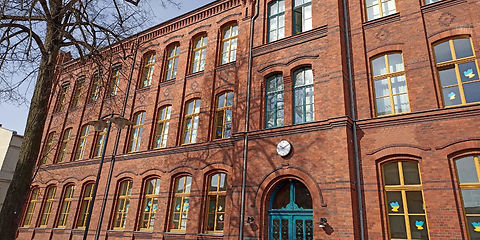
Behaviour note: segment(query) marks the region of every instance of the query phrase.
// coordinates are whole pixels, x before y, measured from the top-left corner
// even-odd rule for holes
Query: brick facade
[[[436,43],[458,36],[472,38],[475,57],[480,55],[479,2],[474,0],[445,0],[427,5],[420,1],[395,1],[396,13],[367,22],[365,1],[349,1],[347,5],[355,102],[355,106],[350,105],[348,66],[342,1],[312,1],[312,30],[293,35],[292,21],[292,0],[285,0],[285,38],[268,43],[268,1],[260,0],[252,33],[251,26],[256,7],[255,1],[239,0],[219,0],[133,36],[122,43],[129,57],[122,58],[122,48],[118,44],[105,51],[108,60],[101,66],[104,79],[109,79],[112,65],[122,63],[122,71],[116,96],[107,96],[103,87],[97,101],[88,103],[94,73],[99,68],[93,63],[74,60],[62,65],[60,83],[69,82],[66,98],[67,106],[55,113],[59,89],[55,90],[51,99],[44,134],[43,153],[47,147],[49,133],[56,132],[45,164],[40,165],[31,187],[40,189],[30,224],[19,228],[18,239],[81,239],[85,230],[77,227],[84,185],[95,180],[100,159],[94,156],[94,143],[98,137],[91,129],[89,133],[83,160],[75,160],[75,152],[79,145],[82,126],[112,112],[121,113],[129,80],[132,78],[124,116],[132,121],[135,113],[145,111],[145,117],[139,151],[128,152],[132,126],[121,131],[112,127],[106,150],[106,156],[90,226],[89,239],[93,239],[98,222],[115,140],[119,136],[118,149],[99,239],[239,239],[244,139],[248,136],[245,202],[244,238],[269,239],[269,203],[274,190],[290,178],[306,185],[312,198],[314,239],[360,239],[359,212],[356,184],[355,153],[352,138],[352,125],[357,125],[361,180],[361,190],[365,239],[390,239],[382,166],[391,161],[418,161],[429,239],[469,239],[455,163],[458,158],[480,154],[479,104],[465,104],[453,107],[444,107],[433,47]],[[410,109],[408,113],[377,117],[371,60],[386,53],[402,53]],[[208,177],[218,172],[227,173],[226,210],[223,233],[206,233],[207,189]],[[294,72],[304,67],[313,69],[314,121],[294,125]],[[281,74],[284,84],[284,126],[266,129],[266,78]],[[182,233],[170,231],[175,183],[175,179],[187,175],[192,177],[187,227]],[[159,201],[153,231],[140,231],[139,226],[146,181],[154,176],[160,178]],[[234,92],[232,134],[230,138],[218,139],[214,138],[216,98],[227,91]],[[181,144],[187,103],[194,99],[201,99],[197,140],[195,144]],[[132,191],[124,229],[114,229],[113,216],[115,211],[120,182],[125,179],[132,180]],[[235,25],[239,26],[236,61],[221,65],[223,29]],[[154,149],[155,127],[159,110],[162,106],[172,106],[166,148]],[[208,36],[205,70],[191,74],[193,41],[203,35]],[[64,228],[57,227],[64,190],[70,183],[75,186],[68,218]],[[175,80],[164,81],[169,47],[179,45],[178,71]],[[154,51],[156,57],[151,85],[139,88],[146,56]],[[46,227],[40,225],[46,190],[50,186],[57,187]],[[79,76],[86,76],[79,107],[70,106]],[[54,163],[60,153],[64,129],[72,128],[71,139],[66,146],[66,156],[62,163]],[[286,157],[279,156],[275,149],[281,140],[288,140],[294,148]],[[250,54],[252,59],[248,130],[245,128]],[[329,220],[326,228],[320,228],[321,217]],[[350,107],[355,107],[356,117],[351,116]],[[248,45],[253,33],[253,46]]]

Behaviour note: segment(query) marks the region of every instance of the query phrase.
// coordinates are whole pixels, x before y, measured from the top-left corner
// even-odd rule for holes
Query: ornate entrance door
[[[313,213],[311,196],[308,190],[301,182],[294,180],[288,180],[277,188],[272,195],[270,202],[270,207],[268,212],[269,218],[269,240],[313,240]]]

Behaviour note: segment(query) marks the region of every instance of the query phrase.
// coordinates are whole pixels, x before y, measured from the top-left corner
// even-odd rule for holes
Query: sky
[[[0,123],[3,128],[9,129],[17,132],[19,134],[23,136],[28,115],[29,107],[29,103],[12,103],[0,101]],[[173,7],[163,8],[160,3],[160,0],[147,0],[148,2],[147,6],[151,7],[154,16],[150,25],[145,27],[146,28],[153,26],[200,7],[214,1],[215,0],[176,0],[181,3],[180,9]],[[29,87],[30,88],[25,87],[27,94],[26,98],[30,100],[33,93],[33,86]]]

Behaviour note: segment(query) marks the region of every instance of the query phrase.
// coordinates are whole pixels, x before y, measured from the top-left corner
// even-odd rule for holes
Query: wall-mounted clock
[[[277,145],[277,146],[276,150],[279,155],[283,157],[287,156],[291,151],[292,147],[290,143],[286,140],[281,140]]]

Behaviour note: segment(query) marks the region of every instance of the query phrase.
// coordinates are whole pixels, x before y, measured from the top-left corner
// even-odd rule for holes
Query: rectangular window
[[[473,46],[470,38],[459,38],[455,39],[451,39],[434,45],[434,51],[438,76],[440,82],[444,105],[445,107],[461,105],[480,102],[480,80],[478,72],[478,64],[474,53]]]
[[[81,127],[80,137],[76,151],[75,156],[75,160],[82,160],[84,157],[84,155],[86,148],[88,138],[89,130],[89,125],[85,125]]]
[[[170,231],[182,231],[182,232],[186,230],[188,213],[189,209],[189,201],[192,179],[190,176],[184,176],[176,179],[175,183],[174,194],[172,205],[170,225],[169,227]]]
[[[24,227],[29,227],[33,216],[38,198],[39,188],[36,188],[31,191],[30,199],[26,212],[23,224]]]
[[[266,98],[265,102],[266,106],[265,111],[265,127],[268,128],[280,127],[284,125],[284,101],[283,97],[284,93],[284,88],[283,77],[280,75],[276,75],[267,79],[266,85]]]
[[[105,141],[107,130],[107,128],[104,128],[102,131],[97,134],[95,143],[94,148],[93,158],[94,157],[101,157],[103,149],[103,146]]]
[[[119,83],[119,82],[121,75],[121,66],[119,63],[112,68],[111,78],[109,82],[108,96],[113,97],[111,96],[116,96],[117,94]]]
[[[224,64],[236,61],[237,40],[238,38],[238,25],[231,25],[231,26],[224,28],[222,38],[222,49],[221,64]]]
[[[143,128],[145,116],[145,112],[139,112],[134,115],[135,123],[133,127],[132,128],[128,150],[128,152],[134,152],[139,151],[140,147],[141,139],[143,131]]]
[[[271,42],[284,38],[285,32],[285,0],[276,0],[278,1],[273,1],[269,3],[268,10],[269,11],[268,16],[268,28],[269,32],[268,37],[268,42]]]
[[[130,204],[130,200],[132,189],[132,181],[130,180],[125,180],[127,181],[122,181],[120,184],[119,191],[117,199],[116,208],[114,216],[113,225],[113,229],[123,229],[125,228],[126,220],[127,215]]]
[[[54,201],[56,189],[56,187],[49,187],[48,189],[47,187],[44,203],[43,207],[40,217],[41,215],[40,222],[40,227],[46,227],[48,223],[49,218],[52,210],[52,206]]]
[[[294,105],[294,123],[299,124],[314,121],[314,98],[313,77],[313,73],[311,68],[302,68],[304,69],[297,70],[294,74],[294,87],[293,91]]]
[[[64,82],[60,87],[57,98],[57,104],[56,104],[54,112],[61,112],[63,109],[65,105],[66,101],[66,97],[69,86],[69,84],[68,82]]]
[[[367,21],[368,21],[394,14],[396,11],[395,0],[365,0],[366,4],[367,17]]]
[[[81,105],[82,95],[84,87],[85,81],[85,77],[82,76],[76,81],[75,88],[73,95],[72,103],[71,104],[71,108],[75,108]]]
[[[215,123],[215,139],[230,138],[231,136],[232,120],[233,92],[229,90],[229,92],[224,93],[217,97],[217,103]]]
[[[67,153],[68,142],[69,144],[71,137],[72,128],[69,128],[65,130],[63,134],[63,138],[61,144],[57,158],[57,159],[56,163],[60,163],[64,161]]]
[[[180,52],[180,47],[178,44],[171,47],[168,52],[167,65],[166,77],[166,81],[171,80],[176,78],[178,63],[179,56]]]
[[[95,102],[98,100],[100,93],[100,92],[102,85],[102,72],[100,71],[96,71],[93,75],[93,77],[90,92],[89,101],[90,103]]]
[[[52,132],[48,134],[43,151],[41,160],[41,164],[46,164],[48,161],[51,155],[51,153],[53,150],[53,145],[55,134],[55,132]]]
[[[77,228],[85,228],[86,224],[86,221],[89,214],[89,208],[92,201],[94,183],[89,183],[85,185],[82,195],[82,197],[80,205],[80,209],[76,225]]]
[[[159,196],[160,192],[160,178],[154,178],[147,181],[145,187],[145,193],[141,215],[140,222],[140,230],[144,230],[151,231],[153,230],[154,222],[156,218],[156,213],[158,209]]]
[[[206,232],[219,233],[223,233],[225,220],[225,211],[226,187],[227,181],[225,173],[219,173],[209,177],[208,186],[208,192],[206,208]]]
[[[206,53],[207,43],[208,39],[207,36],[202,36],[195,40],[195,42],[192,57],[193,57],[192,62],[192,73],[203,71],[205,67],[205,63]]]
[[[312,29],[312,7],[311,0],[294,0],[293,17],[293,34],[297,34],[303,32],[308,31]]]
[[[155,133],[154,144],[154,148],[162,148],[166,147],[168,135],[169,127],[169,122],[171,114],[171,106],[165,106],[167,107],[162,107],[159,111],[157,121]]]
[[[187,103],[186,110],[184,126],[183,135],[183,139],[182,143],[185,144],[196,143],[198,126],[199,124],[199,117],[201,100],[200,99],[196,99]]]
[[[403,63],[402,54],[398,53],[391,54],[386,54],[372,60],[372,68],[375,93],[376,116],[382,116],[410,112],[409,101],[407,89],[407,85],[405,75],[405,71]]]
[[[69,214],[69,213],[73,199],[74,187],[73,185],[70,185],[66,187],[65,192],[63,196],[63,202],[62,200],[61,210],[58,218],[57,227],[61,228],[65,228]]]
[[[141,80],[139,86],[139,88],[143,88],[151,85],[154,70],[155,58],[156,57],[154,52],[153,52],[151,53],[150,53],[144,57],[144,65]]]

